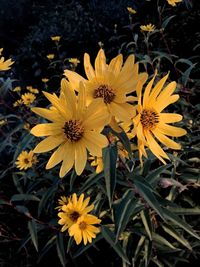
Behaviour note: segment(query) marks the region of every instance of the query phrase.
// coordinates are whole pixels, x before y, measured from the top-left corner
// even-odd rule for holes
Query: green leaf
[[[117,153],[117,148],[114,144],[114,146],[110,146],[106,148],[103,149],[103,156],[104,172],[106,187],[107,194],[109,202],[110,208],[112,205],[113,196],[116,184],[116,171]]]
[[[144,251],[144,257],[145,267],[148,267],[149,263],[151,259],[152,251],[152,242],[146,239],[145,238]]]
[[[159,175],[165,171],[165,170],[171,166],[171,164],[169,164],[161,166],[150,172],[149,173],[145,178],[145,180],[147,180],[149,184],[152,184],[156,182],[159,177]]]
[[[186,247],[190,250],[192,250],[192,248],[187,240],[183,237],[176,231],[175,230],[172,226],[168,225],[161,225],[165,232],[166,232],[180,243],[184,246]]]
[[[168,247],[172,249],[176,249],[177,251],[177,248],[175,247],[168,241],[163,237],[158,234],[157,234],[153,232],[152,235],[154,243],[155,242],[161,245],[167,246]]]
[[[115,222],[116,240],[117,240],[122,232],[123,232],[126,226],[130,219],[130,218],[134,211],[137,205],[137,200],[134,199],[134,193],[132,189],[128,189],[123,196],[118,202],[114,204],[114,218]]]
[[[77,179],[77,175],[75,171],[76,170],[73,170],[70,177],[70,193],[73,189],[73,187],[76,177]]]
[[[146,237],[142,235],[139,240],[139,241],[135,250],[134,257],[134,262],[136,262],[138,257],[139,256],[141,251],[144,244],[144,242],[146,238]]]
[[[34,201],[40,201],[40,199],[34,195],[30,194],[16,194],[11,197],[11,201],[25,201],[29,200]]]
[[[32,241],[37,252],[38,252],[38,242],[37,229],[37,225],[34,219],[30,220],[28,223],[28,227],[31,237]]]
[[[119,243],[119,242],[116,243],[115,241],[116,239],[113,233],[109,228],[105,226],[101,226],[101,231],[102,235],[105,239],[111,246],[122,259],[129,264],[130,264],[129,260],[126,254],[123,249]]]
[[[159,203],[154,195],[153,190],[152,191],[151,186],[146,182],[144,185],[143,182],[141,180],[135,177],[135,179],[133,180],[136,187],[142,197],[146,200],[147,204],[149,204],[160,216],[163,220],[165,220],[163,214],[162,207],[161,209],[160,203]]]
[[[171,15],[173,16],[167,17],[168,18],[164,20],[161,27],[165,29],[168,24],[176,15]]]
[[[174,207],[170,207],[170,211],[176,214],[181,215],[200,215],[200,208],[182,208],[176,207],[178,208]]]
[[[47,242],[40,253],[40,254],[37,260],[37,264],[38,264],[45,254],[48,253],[51,248],[55,245],[56,235],[55,235],[51,237]]]
[[[86,181],[81,188],[79,192],[82,193],[84,193],[86,190],[94,185],[96,185],[100,179],[104,177],[104,173],[102,172],[97,174],[95,173],[93,174],[88,177]]]
[[[152,240],[152,226],[151,219],[149,215],[149,211],[146,209],[145,209],[140,212],[140,213],[143,224],[148,235],[150,240]]]
[[[65,251],[64,244],[63,235],[62,233],[58,233],[56,240],[56,247],[58,256],[60,260],[62,266],[65,267],[66,267],[66,260]]]
[[[197,235],[193,230],[191,226],[182,220],[176,215],[172,212],[168,210],[165,208],[163,208],[163,212],[165,219],[170,221],[174,223],[176,225],[183,229],[191,235],[196,238],[200,240],[200,236]]]

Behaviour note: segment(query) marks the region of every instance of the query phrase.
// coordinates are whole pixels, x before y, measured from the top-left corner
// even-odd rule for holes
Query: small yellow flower
[[[0,56],[2,54],[3,48],[0,48]]]
[[[145,25],[141,25],[140,27],[141,31],[146,32],[153,32],[155,29],[156,28],[155,25],[154,25],[150,23],[150,24]]]
[[[5,59],[6,58],[2,57],[0,59],[0,71],[4,71],[10,69],[11,67],[10,66],[15,62],[13,61],[10,59],[9,59],[5,61]]]
[[[6,124],[7,124],[7,119],[1,119],[0,122],[0,126],[2,126]]]
[[[25,123],[23,127],[25,130],[30,131],[31,129],[31,127],[29,123]]]
[[[36,98],[34,94],[30,93],[26,93],[21,96],[21,97],[23,101],[23,104],[27,105],[25,106],[30,106],[34,101]]]
[[[48,54],[47,57],[49,60],[54,59],[55,55],[53,54]]]
[[[87,197],[84,201],[84,194],[81,194],[79,198],[78,198],[76,193],[75,193],[70,197],[68,198],[67,205],[63,205],[62,208],[62,212],[59,212],[58,215],[61,219],[58,222],[58,224],[63,225],[62,229],[61,230],[62,232],[66,230],[70,227],[77,222],[78,218],[88,213],[94,209],[94,205],[90,205],[88,206],[90,199],[90,197]]]
[[[93,238],[96,238],[96,234],[100,232],[100,227],[97,227],[93,225],[96,224],[100,224],[101,220],[97,218],[97,217],[93,215],[88,214],[78,218],[77,222],[70,227],[69,230],[69,235],[74,237],[75,240],[77,245],[81,243],[82,241],[82,239],[85,246],[88,242],[91,243]]]
[[[138,12],[136,10],[131,7],[127,7],[128,12],[131,14],[136,14]]]
[[[15,107],[19,106],[23,104],[23,100],[22,99],[18,99],[20,100],[15,101],[13,105],[13,107]]]
[[[24,151],[22,151],[18,157],[16,163],[17,168],[21,170],[25,170],[33,166],[37,161],[37,159],[32,150],[28,151],[30,152]]]
[[[72,65],[76,66],[81,62],[76,58],[71,58],[67,61],[69,61],[69,63],[74,64]]]
[[[38,94],[39,92],[39,90],[35,88],[34,88],[31,86],[27,86],[26,89],[30,92],[34,94]]]
[[[59,42],[61,37],[62,36],[52,36],[51,39],[52,41]]]
[[[11,91],[16,92],[20,92],[21,91],[21,87],[19,86],[16,87]]]
[[[47,78],[42,78],[42,82],[45,83],[46,83],[50,80]]]
[[[175,4],[182,2],[182,0],[167,0],[168,4],[174,7],[175,6],[177,5]]]

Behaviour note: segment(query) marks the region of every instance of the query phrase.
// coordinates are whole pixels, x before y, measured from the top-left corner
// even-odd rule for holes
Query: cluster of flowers
[[[81,194],[78,199],[75,193],[67,199],[66,197],[62,197],[59,201],[59,205],[58,210],[60,211],[57,215],[61,218],[58,222],[62,227],[61,232],[68,230],[69,236],[73,236],[75,240],[77,245],[83,242],[85,246],[88,242],[92,244],[92,238],[96,238],[96,234],[100,232],[100,227],[93,226],[100,224],[101,220],[95,216],[89,213],[94,209],[94,205],[88,205],[91,197],[84,198],[84,194]]]
[[[13,92],[17,92],[20,96],[20,98],[21,99],[16,100],[13,105],[15,107],[22,105],[26,105],[26,106],[30,107],[33,102],[34,102],[36,98],[36,94],[40,93],[38,92],[40,91],[36,88],[31,87],[33,86],[27,86],[26,89],[28,92],[24,93],[25,94],[20,95],[21,90],[21,88],[22,87],[18,86],[13,89]]]
[[[170,104],[176,102],[179,98],[178,94],[173,94],[176,88],[176,82],[171,82],[165,85],[169,74],[167,74],[153,87],[157,72],[143,90],[144,85],[148,77],[147,73],[139,73],[139,64],[134,62],[134,55],[129,55],[123,66],[123,58],[121,54],[111,60],[110,64],[106,64],[106,58],[103,50],[101,48],[95,60],[95,69],[91,66],[89,54],[85,53],[84,58],[84,66],[87,80],[74,71],[65,70],[64,73],[67,78],[61,79],[61,88],[59,96],[45,92],[43,93],[51,103],[51,107],[47,109],[37,107],[31,108],[35,113],[52,122],[50,123],[42,123],[32,128],[31,133],[38,137],[46,136],[47,138],[41,141],[34,149],[34,153],[43,153],[58,148],[52,154],[46,166],[47,170],[62,162],[60,170],[60,177],[64,177],[74,166],[78,176],[82,173],[89,158],[89,154],[95,157],[102,158],[102,149],[109,145],[108,137],[103,134],[104,127],[110,127],[118,132],[125,130],[132,141],[136,136],[139,155],[142,164],[142,156],[147,157],[146,147],[150,149],[155,156],[165,164],[165,159],[169,159],[168,155],[164,151],[158,143],[158,141],[172,149],[181,149],[180,145],[167,136],[178,137],[186,134],[186,130],[167,124],[182,121],[182,116],[178,114],[161,112]]]

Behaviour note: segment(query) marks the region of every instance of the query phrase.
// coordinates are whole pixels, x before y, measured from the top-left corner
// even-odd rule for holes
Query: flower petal
[[[49,151],[55,148],[60,145],[60,144],[64,142],[63,134],[59,135],[56,135],[50,136],[41,141],[35,148],[34,151],[34,153],[41,153]]]
[[[80,175],[83,171],[85,167],[87,160],[87,153],[86,148],[84,144],[84,142],[80,142],[82,141],[75,143],[75,168],[77,175]]]
[[[32,128],[31,131],[32,134],[38,137],[43,136],[57,135],[62,133],[63,132],[62,128],[63,124],[59,123],[46,123],[44,124],[39,124]]]

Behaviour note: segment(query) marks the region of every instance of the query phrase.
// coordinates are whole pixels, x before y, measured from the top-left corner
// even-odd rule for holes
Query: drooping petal
[[[158,127],[159,131],[164,134],[169,136],[178,137],[185,135],[187,133],[186,130],[181,128],[169,125],[164,123],[160,123]]]
[[[87,153],[86,148],[84,144],[85,143],[81,141],[76,143],[75,144],[75,168],[77,175],[80,175],[83,171],[85,167],[87,160]]]
[[[66,142],[64,147],[63,160],[63,161],[61,166],[59,175],[61,178],[65,176],[73,166],[75,158],[75,149],[73,144],[68,142]]]
[[[57,165],[58,164],[63,160],[63,155],[65,148],[65,144],[61,144],[63,145],[60,145],[58,149],[52,154],[46,166],[46,169],[50,169]]]
[[[109,109],[111,114],[117,118],[118,119],[122,121],[126,121],[131,119],[131,114],[129,112],[130,110],[123,106],[117,103],[113,102],[111,102],[108,106]]]
[[[154,134],[157,139],[167,147],[178,150],[181,149],[181,145],[172,140],[165,135],[160,132],[157,130],[158,131],[153,131]]]
[[[89,151],[93,156],[96,156],[101,157],[102,155],[102,148],[106,147],[108,145],[108,141],[106,137],[99,133],[94,131],[87,131],[84,136],[83,141],[85,145]]]

